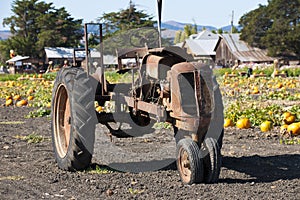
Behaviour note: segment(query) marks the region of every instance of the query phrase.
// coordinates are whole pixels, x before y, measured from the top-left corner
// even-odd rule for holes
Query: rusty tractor
[[[157,121],[169,123],[173,126],[174,134],[176,141],[176,164],[182,181],[187,184],[199,183],[203,182],[208,183],[218,182],[221,165],[221,151],[223,135],[223,107],[221,94],[217,83],[212,71],[209,66],[193,60],[192,56],[186,53],[182,48],[176,47],[142,48],[128,49],[118,54],[118,71],[123,73],[130,72],[133,80],[129,83],[109,83],[105,78],[102,49],[105,48],[100,44],[100,64],[93,71],[87,61],[86,70],[77,66],[63,67],[58,73],[54,85],[52,97],[52,138],[56,161],[60,169],[74,171],[86,169],[90,164],[92,158],[95,139],[95,124],[100,123],[106,125],[114,137],[139,137],[147,134],[150,126]],[[127,121],[133,129],[129,133],[111,128],[107,122],[122,122]],[[116,104],[113,112],[96,112],[94,104],[102,105],[113,100]],[[132,57],[136,61],[130,69],[124,68],[121,61]],[[90,54],[87,43],[85,47],[87,60]],[[102,41],[102,27],[100,23],[100,38]],[[85,29],[85,35],[87,40],[87,23]]]

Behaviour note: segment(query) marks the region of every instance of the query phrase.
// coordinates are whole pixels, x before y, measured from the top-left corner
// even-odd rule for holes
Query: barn
[[[221,38],[215,47],[214,52],[215,50],[215,61],[216,63],[220,63],[224,66],[232,66],[235,61],[237,61],[240,63],[269,63],[273,62],[275,58],[271,57],[267,55],[267,51],[257,48],[249,46],[246,42],[240,40],[240,34],[236,33],[232,34],[224,34],[220,35],[220,39]]]

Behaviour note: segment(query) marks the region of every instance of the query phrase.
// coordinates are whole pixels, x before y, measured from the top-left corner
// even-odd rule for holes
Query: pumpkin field
[[[235,126],[240,129],[247,129],[253,127],[260,127],[262,132],[272,131],[273,128],[280,130],[281,136],[292,139],[293,142],[300,143],[298,139],[293,137],[300,135],[300,80],[298,75],[299,69],[290,69],[288,73],[293,76],[287,77],[278,76],[276,77],[271,77],[269,72],[271,71],[268,67],[267,69],[256,72],[250,77],[239,75],[246,70],[232,71],[226,69],[218,73],[217,77],[223,98],[224,110],[224,128]],[[50,113],[52,88],[55,77],[55,73],[49,74],[19,75],[3,77],[0,86],[1,91],[0,98],[5,100],[5,106],[11,106],[22,107],[27,106],[37,108],[34,111],[29,113],[27,117],[37,117],[51,114]],[[127,75],[121,75],[114,73],[108,72],[106,76],[109,82],[122,82],[128,79]],[[96,110],[98,113],[106,110],[96,104]],[[280,72],[285,74],[288,72]]]
[[[58,169],[54,159],[51,141],[50,115],[52,88],[57,73],[21,75],[0,75],[0,165],[5,167],[0,169],[0,199],[42,199],[137,199],[248,199],[300,199],[300,88],[299,69],[290,69],[278,72],[286,75],[271,77],[272,69],[267,68],[262,70],[254,70],[253,76],[249,77],[244,75],[245,69],[234,70],[224,69],[214,70],[223,97],[224,113],[224,141],[222,151],[223,159],[219,183],[212,184],[195,184],[190,186],[184,185],[181,181],[175,166],[154,172],[130,173],[124,173],[108,169],[97,157],[93,158],[93,163],[88,170],[81,172],[68,172]],[[107,72],[106,76],[109,82],[127,81],[128,76]],[[95,112],[105,112],[108,108],[95,104]],[[165,130],[160,130],[163,134],[171,132],[170,126],[157,126]],[[158,142],[150,139],[139,144],[141,145]],[[102,131],[108,131],[100,124],[98,128]],[[94,149],[99,154],[103,149]],[[130,144],[132,140],[124,140]]]

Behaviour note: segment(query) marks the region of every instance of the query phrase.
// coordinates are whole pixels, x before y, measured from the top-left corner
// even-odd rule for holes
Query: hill
[[[185,25],[189,24],[192,25],[194,24],[189,23],[184,23],[171,20],[171,21],[162,22],[162,36],[165,37],[170,38],[174,38],[175,36],[175,32],[179,30],[183,30]],[[205,29],[210,30],[216,30],[221,29],[225,32],[229,32],[231,30],[231,26],[230,25],[218,28],[210,25],[197,25],[198,32],[199,32],[205,28]],[[5,40],[11,36],[11,34],[9,30],[0,30],[0,40]],[[98,34],[98,26],[90,26],[89,25],[88,32]],[[241,29],[240,25],[235,27],[239,30],[241,30]]]
[[[11,35],[10,31],[8,30],[0,30],[0,40],[4,40],[8,39]]]

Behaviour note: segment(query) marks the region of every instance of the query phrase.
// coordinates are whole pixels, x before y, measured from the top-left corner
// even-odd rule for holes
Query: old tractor
[[[54,85],[52,97],[52,136],[55,158],[60,169],[74,171],[86,169],[90,165],[93,153],[95,138],[95,127],[97,123],[106,124],[114,137],[139,137],[148,133],[149,128],[157,121],[169,123],[173,126],[174,134],[176,141],[176,164],[182,181],[187,184],[198,183],[212,183],[218,181],[221,165],[221,151],[223,135],[223,108],[222,99],[218,85],[212,71],[209,66],[193,60],[192,56],[188,54],[181,48],[172,46],[168,47],[150,48],[146,46],[142,48],[127,49],[118,54],[118,72],[132,73],[132,81],[128,83],[109,83],[105,78],[105,68],[103,62],[103,45],[100,45],[100,64],[93,68],[87,61],[86,68],[75,66],[64,67],[58,73]],[[123,122],[129,123],[132,128],[131,132],[115,131],[109,127],[108,122]],[[94,104],[104,105],[112,100],[116,106],[112,112],[96,112]],[[136,61],[130,68],[124,68],[120,60],[129,58]],[[86,60],[88,60],[90,52],[87,42],[85,47],[86,55]],[[102,41],[102,27],[100,23],[100,39]],[[87,23],[85,29],[85,36],[87,40]]]

